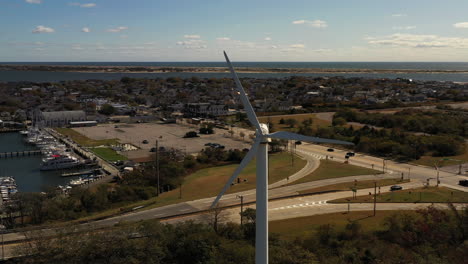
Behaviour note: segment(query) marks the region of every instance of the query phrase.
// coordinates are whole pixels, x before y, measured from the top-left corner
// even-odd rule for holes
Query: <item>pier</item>
[[[30,156],[41,155],[43,151],[39,150],[27,150],[25,151],[7,152],[0,152],[0,158],[8,158],[19,157]]]
[[[21,131],[23,129],[17,128],[0,128],[0,133],[4,133],[17,132]]]

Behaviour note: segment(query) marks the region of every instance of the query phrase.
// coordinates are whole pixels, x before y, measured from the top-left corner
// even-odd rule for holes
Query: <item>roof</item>
[[[42,115],[44,119],[58,119],[68,117],[66,118],[73,119],[77,119],[82,118],[86,116],[85,112],[81,110],[77,110],[75,111],[63,111],[45,112],[41,112]]]
[[[97,124],[97,121],[71,121],[70,123],[71,125],[76,124],[76,125],[81,124]]]

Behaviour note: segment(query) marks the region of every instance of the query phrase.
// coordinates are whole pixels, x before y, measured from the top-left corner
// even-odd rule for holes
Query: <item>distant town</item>
[[[9,122],[22,122],[31,117],[32,110],[49,111],[62,111],[81,110],[85,112],[87,120],[102,122],[112,115],[129,115],[134,118],[148,119],[152,116],[171,119],[183,115],[193,117],[216,117],[234,114],[241,109],[231,79],[205,79],[195,78],[183,79],[175,77],[164,79],[134,79],[125,77],[118,81],[89,80],[85,81],[71,81],[52,83],[38,83],[18,82],[0,83],[0,118],[3,122],[3,126],[9,126]],[[256,111],[275,113],[292,113],[315,112],[342,107],[355,107],[363,109],[372,109],[434,104],[444,102],[468,101],[468,84],[449,82],[425,81],[417,81],[406,79],[377,79],[330,77],[313,78],[303,77],[291,77],[280,79],[266,79],[244,78],[242,81]]]

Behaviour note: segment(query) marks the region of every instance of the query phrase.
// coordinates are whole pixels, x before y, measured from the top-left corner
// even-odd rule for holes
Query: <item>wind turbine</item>
[[[214,208],[221,198],[231,185],[234,180],[238,177],[243,168],[245,168],[252,159],[256,156],[256,218],[255,263],[260,264],[268,264],[268,144],[271,140],[271,138],[322,143],[353,145],[353,143],[337,140],[306,136],[284,131],[270,133],[267,124],[259,123],[254,111],[239,79],[225,51],[224,54],[225,58],[236,85],[238,93],[247,115],[249,121],[256,129],[256,137],[252,147],[241,162],[222,190],[218,195],[210,207]]]

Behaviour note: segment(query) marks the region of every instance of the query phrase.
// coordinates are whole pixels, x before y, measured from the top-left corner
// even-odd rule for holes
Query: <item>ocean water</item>
[[[236,67],[286,68],[342,69],[392,69],[397,70],[406,69],[429,70],[468,70],[468,63],[444,62],[443,63],[435,62],[236,62],[232,64]],[[229,78],[232,76],[228,73],[154,73],[89,73],[67,72],[27,71],[0,71],[0,82],[19,81],[44,82],[51,82],[73,80],[82,80],[93,79],[112,80],[119,79],[125,76],[136,78],[165,78],[172,77],[189,78],[195,76],[201,78]],[[292,76],[302,76],[317,77],[326,76],[330,77],[334,76],[353,77],[376,78],[405,78],[417,80],[432,81],[445,81],[468,82],[468,73],[357,73],[311,73],[301,74],[279,73],[238,73],[239,77],[244,78],[282,78]],[[0,64],[20,64],[53,65],[83,65],[106,66],[163,66],[174,67],[178,66],[182,67],[226,67],[225,62],[39,62],[0,62]]]
[[[41,155],[35,156],[18,157],[8,158],[0,158],[0,176],[10,176],[14,177],[18,186],[18,190],[22,192],[35,192],[47,190],[47,187],[53,187],[66,184],[72,179],[70,178],[60,177],[60,172],[56,171],[49,171],[45,172],[39,170],[41,159]],[[35,149],[33,146],[23,143],[23,136],[18,133],[0,133],[0,152],[9,152]]]

